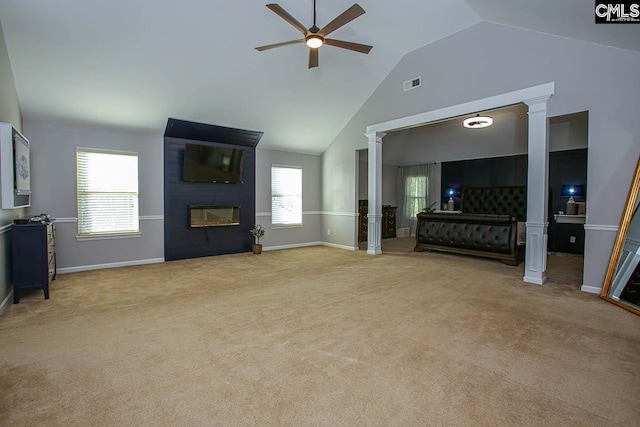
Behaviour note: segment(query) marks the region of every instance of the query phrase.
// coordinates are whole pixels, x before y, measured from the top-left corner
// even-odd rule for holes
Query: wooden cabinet
[[[397,207],[389,206],[382,206],[382,230],[381,239],[396,237],[397,219]],[[368,200],[359,200],[359,211],[358,234],[358,241],[367,241],[368,237]]]
[[[56,273],[55,232],[55,226],[53,222],[38,223],[14,224],[12,230],[12,263],[14,294],[14,304],[19,303],[20,292],[35,290],[43,290],[45,299],[49,299],[49,282],[55,279]]]
[[[396,238],[396,225],[397,207],[387,206],[383,206],[382,211],[382,238]]]
[[[359,200],[359,211],[358,234],[358,241],[368,241],[368,200]]]

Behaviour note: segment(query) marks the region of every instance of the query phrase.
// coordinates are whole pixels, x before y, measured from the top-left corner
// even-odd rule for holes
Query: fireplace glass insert
[[[224,226],[232,226],[240,224],[240,207],[236,206],[189,206],[189,214],[190,228],[201,227]]]

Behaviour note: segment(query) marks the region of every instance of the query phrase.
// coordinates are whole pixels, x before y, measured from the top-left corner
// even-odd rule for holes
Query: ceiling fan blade
[[[298,40],[294,40],[278,43],[262,46],[254,48],[259,51],[262,51],[280,47],[295,44],[301,43],[305,43],[305,39],[300,39]]]
[[[310,48],[309,51],[309,67],[307,68],[313,68],[318,67],[318,48]]]
[[[319,30],[318,34],[325,37],[332,32],[365,13],[364,9],[356,3],[328,24]]]
[[[266,6],[271,10],[282,18],[297,29],[306,36],[309,30],[305,27],[291,15],[285,10],[277,4],[267,4]]]
[[[373,46],[356,43],[339,40],[331,39],[324,39],[325,44],[337,47],[351,50],[366,54],[368,54]]]

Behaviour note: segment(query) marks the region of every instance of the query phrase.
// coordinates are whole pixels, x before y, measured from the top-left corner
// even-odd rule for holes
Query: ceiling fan
[[[362,44],[327,38],[329,34],[365,13],[364,9],[356,3],[322,28],[316,27],[316,0],[313,3],[314,11],[313,26],[307,29],[298,21],[279,5],[274,3],[265,5],[271,10],[286,21],[293,26],[303,34],[305,38],[273,44],[257,47],[254,49],[261,51],[294,44],[305,43],[309,46],[309,68],[318,67],[318,48],[324,44],[367,54],[372,48],[372,46]]]

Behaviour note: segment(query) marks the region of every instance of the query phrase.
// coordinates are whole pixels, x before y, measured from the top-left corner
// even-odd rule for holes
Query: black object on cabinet
[[[49,282],[55,280],[56,272],[55,233],[55,226],[53,222],[40,223],[14,224],[12,230],[12,259],[14,294],[14,304],[18,304],[21,291],[43,290],[45,299],[49,298]]]

